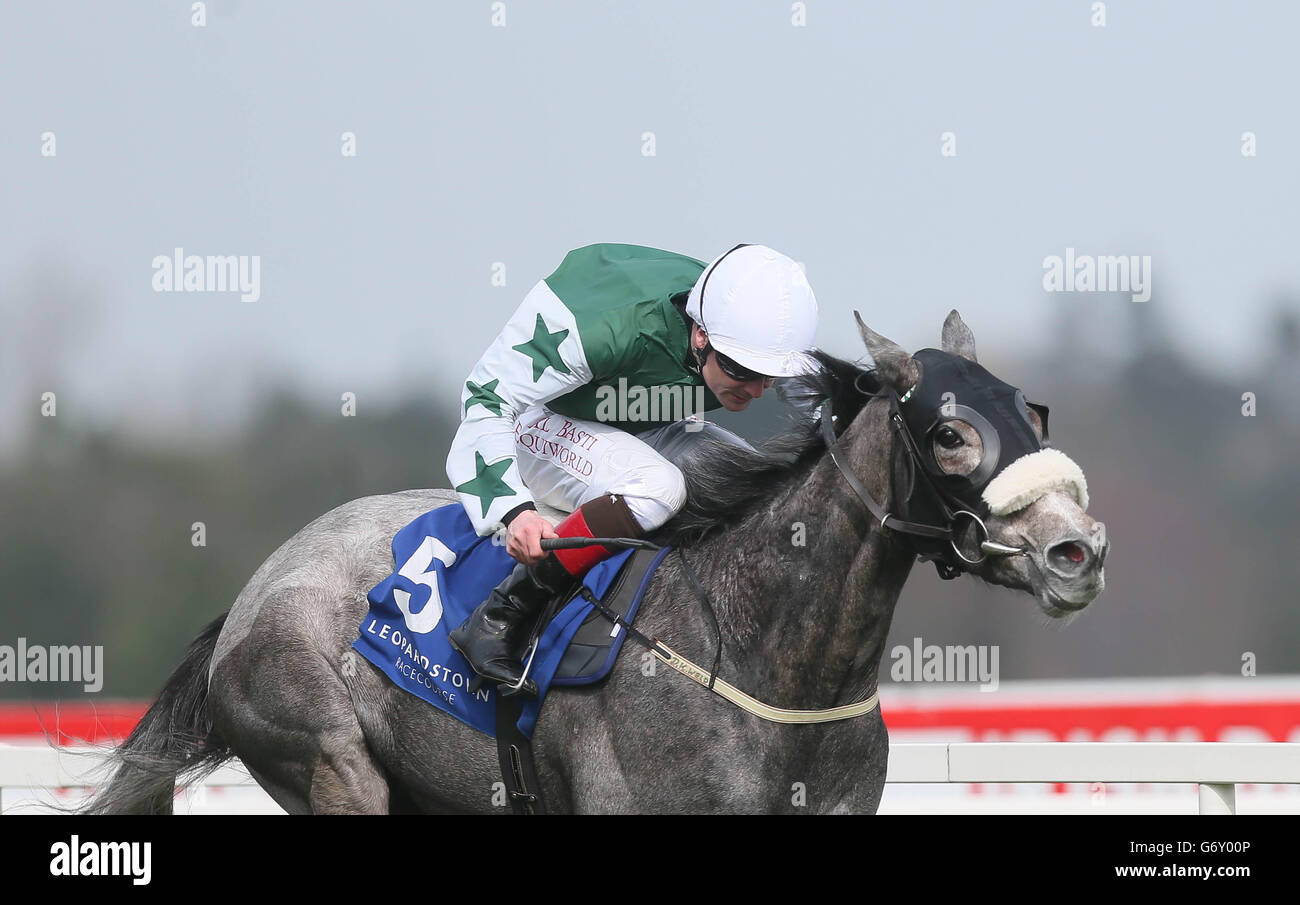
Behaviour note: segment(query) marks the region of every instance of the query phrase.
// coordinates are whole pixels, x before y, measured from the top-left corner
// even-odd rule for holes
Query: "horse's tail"
[[[171,814],[178,772],[187,774],[183,786],[198,781],[233,756],[228,744],[215,732],[208,708],[208,671],[216,643],[227,617],[225,613],[206,626],[190,646],[158,696],[125,741],[113,751],[107,766],[114,772],[105,786],[80,810],[85,814]]]

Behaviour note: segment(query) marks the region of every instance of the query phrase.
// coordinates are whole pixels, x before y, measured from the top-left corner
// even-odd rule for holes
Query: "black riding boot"
[[[452,646],[467,659],[476,672],[486,680],[507,685],[518,684],[523,674],[522,658],[536,620],[551,600],[570,587],[574,579],[552,553],[535,566],[516,565],[514,571],[493,590],[490,595],[461,626],[450,633],[449,639]],[[536,685],[530,677],[517,693],[531,699],[539,695]]]

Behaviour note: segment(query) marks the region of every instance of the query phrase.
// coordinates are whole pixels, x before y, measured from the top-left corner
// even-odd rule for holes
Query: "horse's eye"
[[[940,445],[946,449],[953,449],[963,445],[964,442],[961,436],[956,431],[949,427],[944,426],[939,428],[936,433],[936,438]]]

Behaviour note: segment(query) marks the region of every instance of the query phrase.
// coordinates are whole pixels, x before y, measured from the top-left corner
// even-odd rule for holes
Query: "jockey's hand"
[[[519,562],[529,565],[535,565],[545,557],[546,553],[540,546],[540,539],[557,537],[552,524],[535,510],[525,510],[510,521],[507,531],[506,552]]]

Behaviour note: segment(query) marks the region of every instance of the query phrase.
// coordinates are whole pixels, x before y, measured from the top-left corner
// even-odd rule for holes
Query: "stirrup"
[[[528,700],[536,700],[540,694],[538,686],[528,677],[540,642],[540,631],[530,645],[526,660],[522,662],[523,668],[519,681],[515,683],[499,683],[497,687],[498,694],[504,697],[511,697],[517,695]],[[539,624],[544,625],[549,619],[542,620],[548,615],[549,606],[542,612]]]
[[[527,665],[525,663],[525,670],[519,683],[512,684],[503,682],[495,683],[497,693],[502,697],[512,697],[517,695],[527,700],[535,700],[540,696],[536,684],[528,678],[528,672],[531,665],[531,654]],[[469,684],[467,689],[470,694],[475,694],[489,681],[476,672]]]

